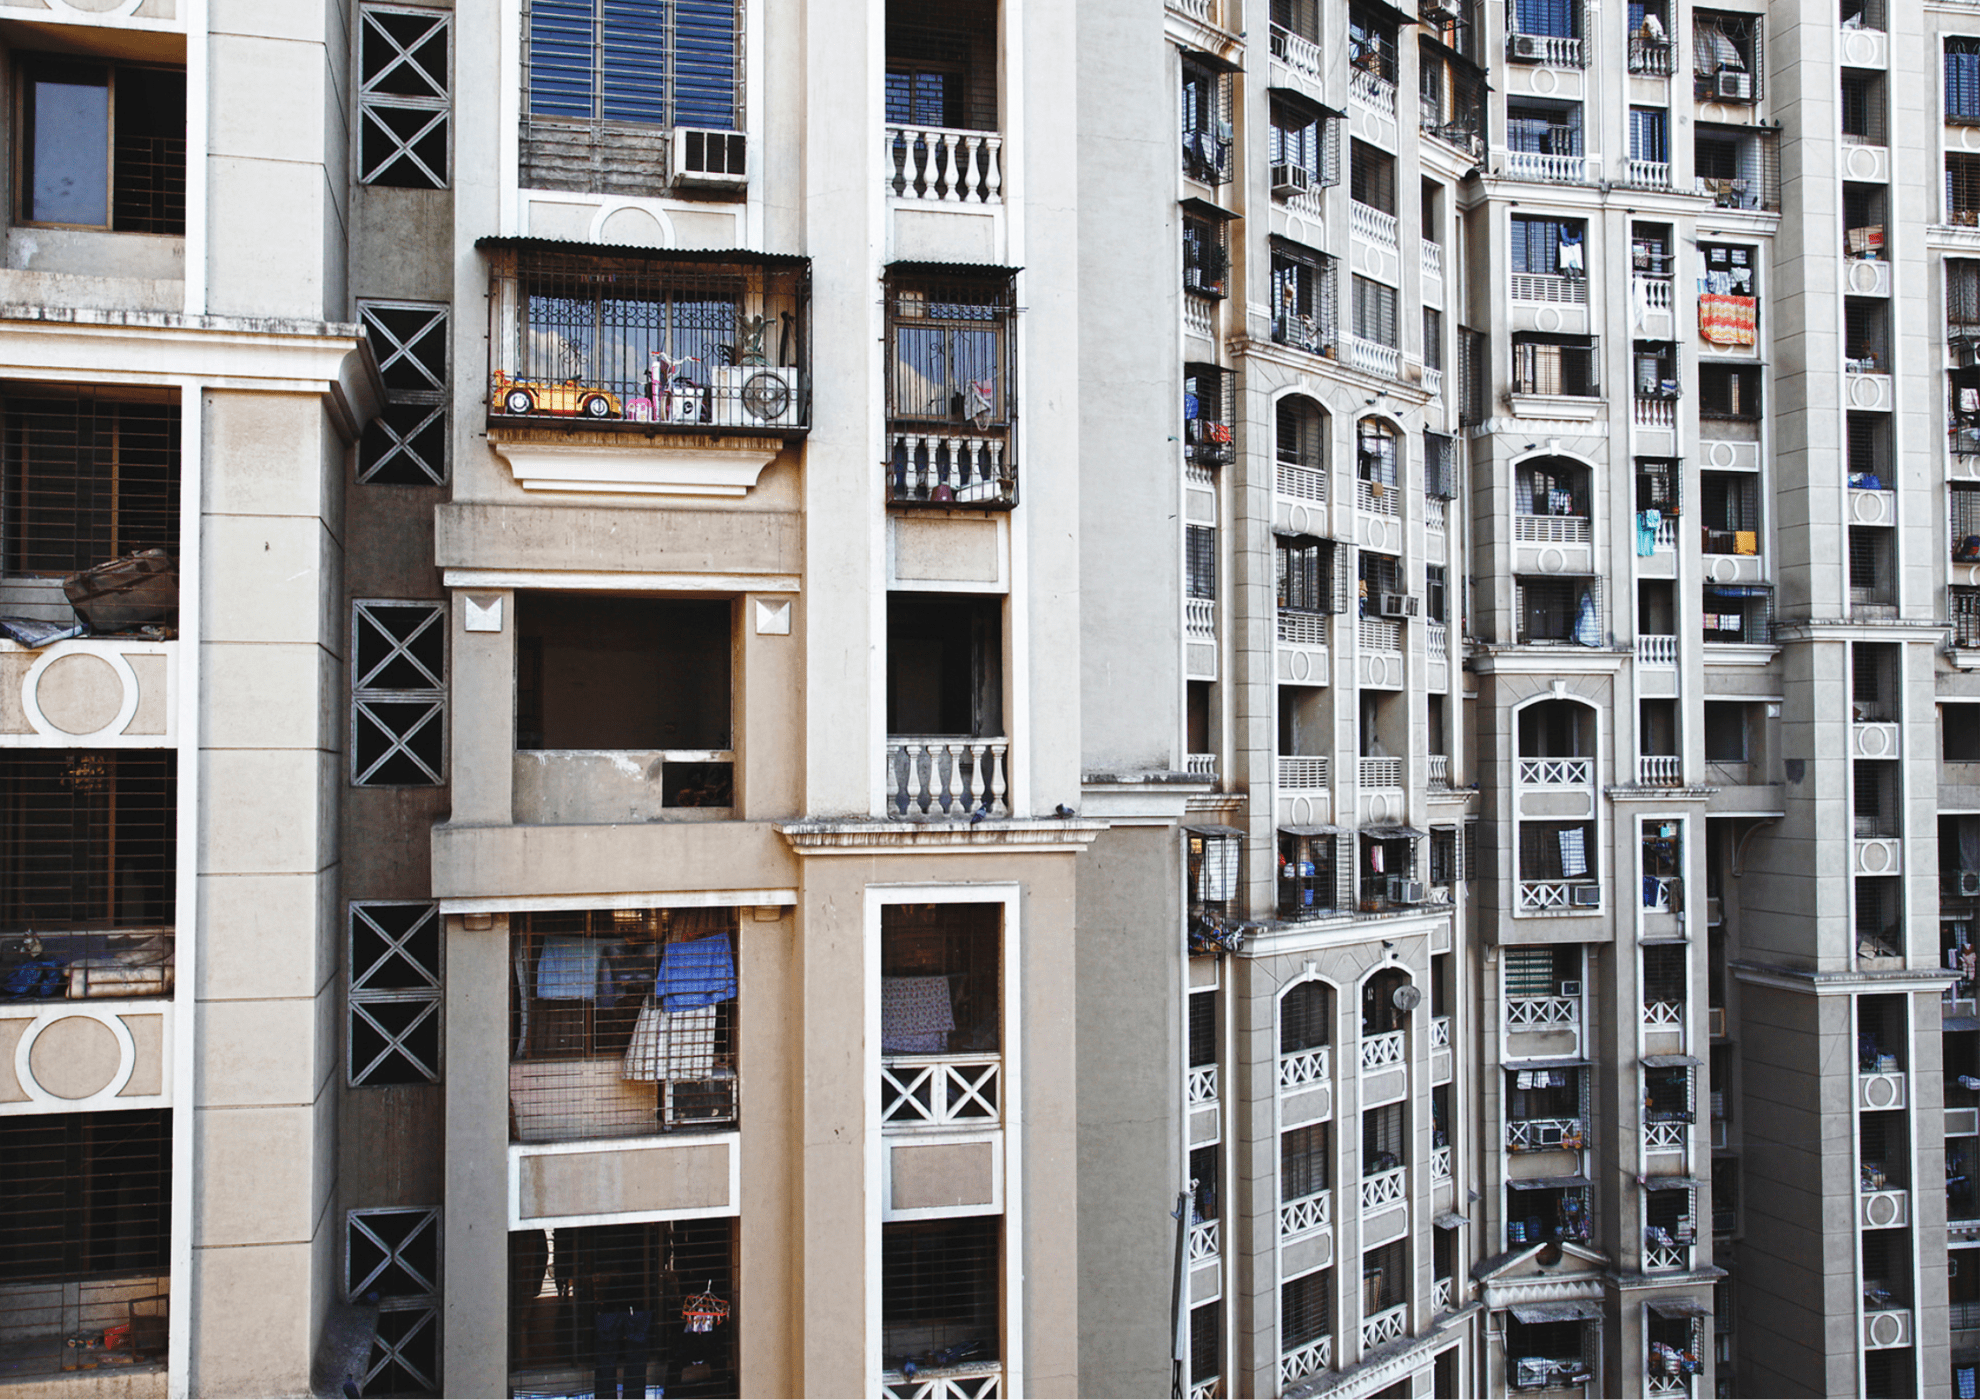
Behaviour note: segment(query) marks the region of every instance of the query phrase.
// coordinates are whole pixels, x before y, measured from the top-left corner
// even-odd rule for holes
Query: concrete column
[[[507,1322],[509,1315],[507,1131],[508,1117],[509,917],[497,914],[485,929],[469,929],[460,915],[446,919],[446,1072],[445,1153],[448,1169],[444,1220],[443,1367],[449,1394],[500,1395],[507,1393]]]
[[[452,808],[449,822],[470,825],[507,825],[512,821],[515,736],[516,621],[513,591],[457,591],[450,601],[450,764]],[[467,631],[471,621],[483,627],[498,619],[500,631]]]

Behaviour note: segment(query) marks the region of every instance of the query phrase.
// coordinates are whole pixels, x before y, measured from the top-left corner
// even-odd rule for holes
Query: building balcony
[[[1282,1353],[1279,1364],[1279,1380],[1282,1389],[1306,1377],[1328,1369],[1332,1366],[1332,1339],[1329,1334]]]
[[[1001,204],[1004,180],[1003,137],[994,131],[887,125],[883,157],[884,183],[890,197],[927,203],[976,206]]]
[[[1404,786],[1405,760],[1399,757],[1383,756],[1379,757],[1363,757],[1358,760],[1357,787],[1364,791],[1375,789],[1399,789]]]
[[[1453,1178],[1452,1149],[1447,1146],[1433,1148],[1430,1159],[1429,1173],[1432,1184],[1449,1183]]]
[[[1333,1222],[1331,1190],[1324,1190],[1311,1195],[1282,1203],[1279,1209],[1278,1226],[1279,1236],[1282,1240],[1295,1238],[1330,1228]]]
[[[1687,1121],[1647,1121],[1643,1126],[1644,1151],[1650,1152],[1682,1153],[1688,1149],[1691,1124]]]
[[[1399,348],[1363,338],[1359,336],[1350,335],[1343,338],[1345,352],[1343,358],[1351,367],[1382,378],[1397,379],[1401,378],[1401,354]]]
[[[1008,792],[1009,739],[1002,737],[936,736],[888,736],[886,743],[884,777],[887,816],[915,820],[965,820],[981,809],[991,817],[1009,817]]]
[[[1331,779],[1331,760],[1323,756],[1280,755],[1276,761],[1276,780],[1279,791],[1309,793],[1329,791]]]
[[[1644,1029],[1654,1031],[1683,1031],[1686,1006],[1681,1001],[1651,1000],[1645,1002],[1642,1007],[1641,1023]]]
[[[1396,84],[1392,80],[1358,66],[1349,66],[1349,94],[1352,102],[1378,115],[1395,119],[1398,109]]]
[[[1364,1320],[1362,1327],[1362,1348],[1364,1352],[1405,1338],[1408,1334],[1408,1304],[1402,1304],[1376,1313]]]
[[[1587,301],[1587,282],[1585,278],[1564,276],[1550,273],[1514,273],[1509,276],[1508,297],[1515,302],[1560,305],[1585,305]]]
[[[1678,661],[1678,638],[1672,635],[1646,634],[1638,636],[1636,643],[1636,661],[1639,666],[1666,669],[1676,668]]]
[[[1538,34],[1512,33],[1507,35],[1507,58],[1513,62],[1559,68],[1579,68],[1584,66],[1583,40],[1575,37]]]
[[[1671,163],[1666,160],[1648,160],[1631,157],[1624,161],[1624,174],[1622,183],[1630,188],[1653,190],[1667,190],[1671,188]]]
[[[1359,1061],[1362,1073],[1367,1074],[1402,1067],[1405,1062],[1405,1032],[1395,1031],[1361,1038]]]
[[[175,971],[175,928],[164,926],[27,932],[0,935],[0,977],[29,989],[18,1006],[46,1010],[57,1000],[167,998],[173,994]]]
[[[1635,397],[1632,401],[1632,420],[1636,427],[1665,432],[1675,431],[1677,404],[1671,399]]]
[[[1518,883],[1516,910],[1520,915],[1569,912],[1596,913],[1601,909],[1600,885],[1591,880],[1523,880]]]
[[[1677,755],[1639,755],[1637,762],[1637,782],[1640,787],[1675,787],[1683,785],[1682,758]]]
[[[1569,787],[1584,788],[1592,784],[1594,776],[1594,759],[1585,757],[1567,757],[1563,758],[1522,758],[1517,760],[1517,780],[1519,785],[1529,787]]]
[[[1352,235],[1356,240],[1394,249],[1399,247],[1399,218],[1394,214],[1379,210],[1358,200],[1350,200],[1350,229]]]
[[[1530,1119],[1508,1121],[1506,1131],[1506,1145],[1509,1152],[1556,1151],[1581,1151],[1586,1141],[1586,1123],[1578,1119]]]
[[[1589,164],[1584,155],[1561,155],[1536,151],[1506,150],[1502,152],[1505,178],[1540,183],[1589,184]]]
[[[1357,506],[1361,511],[1372,514],[1392,516],[1399,513],[1399,491],[1395,485],[1365,478],[1357,479]]]
[[[892,1369],[882,1372],[881,1389],[884,1400],[1003,1400],[1005,1393],[1001,1361],[983,1361],[936,1367],[918,1367],[911,1376]]]
[[[1516,514],[1513,519],[1515,540],[1519,543],[1588,545],[1591,540],[1591,523],[1588,517],[1575,515],[1544,515]]]
[[[1360,1187],[1361,1212],[1365,1216],[1381,1212],[1407,1203],[1407,1167],[1395,1167],[1363,1177]]]
[[[1274,23],[1270,25],[1269,42],[1271,59],[1284,65],[1293,72],[1315,83],[1324,82],[1326,77],[1324,55],[1318,43],[1294,33],[1284,26]]]
[[[892,1055],[884,1057],[881,1066],[881,1120],[884,1132],[963,1127],[993,1127],[1001,1124],[1001,1056],[994,1054],[968,1055]],[[1192,1086],[1198,1071],[1191,1070]]]
[[[1628,40],[1628,70],[1633,74],[1652,77],[1671,77],[1674,71],[1673,60],[1674,48],[1671,40],[1633,37]]]
[[[932,505],[959,508],[1002,509],[1016,504],[1016,474],[1007,436],[965,434],[940,430],[914,431],[896,428],[889,433],[890,449],[886,473],[888,504],[900,506]]]
[[[1550,1033],[1577,1030],[1580,1024],[1579,998],[1566,996],[1508,997],[1503,1008],[1508,1031]]]

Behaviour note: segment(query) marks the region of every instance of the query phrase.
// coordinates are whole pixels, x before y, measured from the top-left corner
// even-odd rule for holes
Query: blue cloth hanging
[[[654,990],[669,1013],[713,1005],[737,996],[737,983],[730,941],[728,934],[718,934],[704,939],[665,945]]]
[[[593,1000],[598,988],[599,945],[590,938],[574,935],[554,935],[545,940],[538,963],[536,996],[541,1000]]]

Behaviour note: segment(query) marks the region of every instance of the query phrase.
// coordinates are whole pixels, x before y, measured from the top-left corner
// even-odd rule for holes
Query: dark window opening
[[[1293,1054],[1331,1044],[1332,1035],[1332,993],[1326,984],[1311,979],[1297,984],[1282,997],[1280,1003],[1280,1054]]]
[[[1598,850],[1593,824],[1576,822],[1540,822],[1526,821],[1519,826],[1519,879],[1523,881],[1592,881],[1596,879]]]
[[[1217,1064],[1219,1039],[1217,1009],[1218,995],[1215,990],[1204,990],[1191,993],[1188,1000],[1188,1040],[1189,1066],[1194,1068]]]
[[[1338,324],[1336,264],[1333,259],[1281,239],[1272,240],[1272,339],[1313,354],[1333,354]],[[1360,279],[1356,278],[1357,308]]]
[[[1753,473],[1702,471],[1700,476],[1702,552],[1713,555],[1757,555],[1760,550],[1760,501],[1759,478]]]
[[[1333,1270],[1323,1269],[1285,1282],[1281,1285],[1280,1312],[1281,1333],[1280,1346],[1282,1351],[1289,1351],[1331,1334],[1333,1310]]]
[[[1407,1113],[1405,1104],[1391,1104],[1367,1110],[1361,1114],[1362,1144],[1362,1177],[1366,1178],[1399,1169],[1405,1165],[1410,1145],[1407,1141]]]
[[[1599,648],[1604,640],[1599,580],[1589,577],[1518,576],[1515,580],[1515,607],[1519,644],[1570,644]]]
[[[1980,124],[1980,39],[1968,36],[1948,36],[1944,42],[1943,64],[1944,74],[1944,119],[1948,124],[1967,125]]]
[[[1285,198],[1338,184],[1340,118],[1321,112],[1295,94],[1276,92],[1271,94],[1267,157],[1274,197]]]
[[[1002,734],[1003,599],[999,597],[895,591],[888,594],[887,671],[887,732],[892,735],[991,737]]]
[[[1596,338],[1590,337],[1549,337],[1534,333],[1519,333],[1511,344],[1513,360],[1512,391],[1517,394],[1599,397],[1599,361]]]
[[[22,57],[18,70],[23,127],[19,148],[19,218],[23,223],[106,229],[121,232],[182,235],[185,227],[186,111],[184,71],[104,63],[32,53]]]
[[[1538,1243],[1564,1240],[1587,1244],[1591,1234],[1589,1188],[1584,1184],[1563,1184],[1543,1177],[1529,1185],[1516,1180],[1508,1183],[1506,1245],[1515,1249]]]
[[[1280,1198],[1283,1203],[1300,1200],[1330,1189],[1332,1181],[1329,1148],[1329,1124],[1323,1122],[1284,1131],[1280,1136]]]
[[[1184,169],[1189,178],[1216,188],[1230,179],[1234,129],[1232,117],[1232,82],[1230,74],[1184,59],[1181,74],[1181,146]]]
[[[1759,367],[1704,363],[1698,366],[1699,394],[1699,411],[1701,418],[1757,421],[1761,415],[1761,371]]]
[[[1703,640],[1709,644],[1772,645],[1771,588],[1763,585],[1708,586],[1703,590],[1702,607]]]
[[[997,12],[991,0],[952,0],[941,7],[889,4],[886,29],[886,121],[889,125],[994,131],[998,125]]]
[[[1184,364],[1184,403],[1185,455],[1188,460],[1204,465],[1226,464],[1235,460],[1236,376],[1234,372],[1209,364]]]
[[[1636,463],[1636,507],[1639,512],[1657,511],[1662,516],[1675,516],[1681,513],[1683,476],[1681,462],[1675,459],[1659,459],[1637,458]]]
[[[1339,910],[1343,905],[1340,889],[1341,868],[1339,863],[1338,838],[1333,835],[1305,835],[1282,831],[1279,836],[1279,871],[1278,918],[1290,921],[1319,917]]]
[[[1749,723],[1746,704],[1742,702],[1720,702],[1706,701],[1704,705],[1704,732],[1705,756],[1708,763],[1733,764],[1743,765],[1750,761]]]
[[[1778,211],[1781,182],[1778,133],[1774,131],[1699,122],[1694,125],[1695,192],[1711,197],[1717,207]]]

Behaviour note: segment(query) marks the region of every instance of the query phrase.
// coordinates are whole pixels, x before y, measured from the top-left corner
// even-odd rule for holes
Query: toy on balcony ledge
[[[592,419],[606,419],[624,416],[624,406],[619,398],[609,390],[581,383],[575,378],[560,382],[514,379],[507,372],[498,370],[493,375],[494,387],[492,401],[496,412],[511,415],[536,415],[577,416]]]

